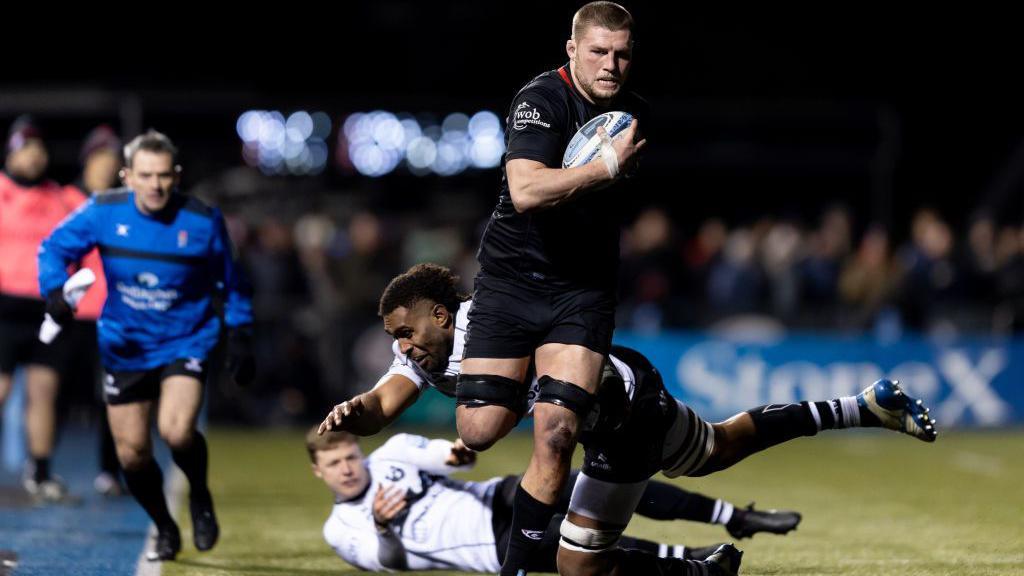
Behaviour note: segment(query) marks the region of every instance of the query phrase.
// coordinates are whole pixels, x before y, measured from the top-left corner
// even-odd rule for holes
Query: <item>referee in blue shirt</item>
[[[228,329],[228,367],[239,384],[246,384],[255,374],[250,348],[252,313],[248,289],[235,263],[221,212],[177,191],[180,169],[176,163],[177,149],[165,135],[152,130],[135,138],[125,148],[124,189],[93,197],[57,227],[42,244],[39,253],[40,292],[47,296],[47,312],[59,322],[71,318],[72,311],[61,294],[69,266],[98,245],[108,286],[108,296],[97,326],[99,346],[105,371],[104,390],[110,424],[128,488],[158,528],[157,542],[149,560],[172,560],[181,549],[180,533],[165,504],[162,473],[152,456],[150,429],[154,403],[159,434],[170,446],[174,460],[189,480],[194,543],[199,550],[208,550],[215,545],[219,531],[206,478],[208,456],[205,438],[196,428],[207,372],[207,359],[218,340],[223,324]],[[223,319],[214,306],[214,298],[223,300]]]

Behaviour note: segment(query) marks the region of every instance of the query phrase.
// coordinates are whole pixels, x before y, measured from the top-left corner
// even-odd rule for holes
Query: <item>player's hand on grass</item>
[[[462,466],[475,463],[477,457],[477,453],[465,446],[461,438],[455,440],[450,452],[444,463],[451,466]]]
[[[385,489],[383,485],[379,483],[372,507],[373,518],[378,531],[387,530],[390,522],[406,507],[407,503],[404,490],[396,486],[392,485]]]
[[[358,418],[363,412],[364,408],[361,396],[356,396],[335,406],[327,416],[318,429],[318,434],[321,435],[327,431],[334,430],[340,430],[344,421]]]

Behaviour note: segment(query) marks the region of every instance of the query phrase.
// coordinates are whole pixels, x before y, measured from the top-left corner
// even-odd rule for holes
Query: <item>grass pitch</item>
[[[1024,567],[1024,431],[944,433],[932,446],[891,432],[825,432],[813,439],[801,439],[754,456],[729,470],[706,478],[676,480],[685,488],[728,499],[740,507],[753,500],[761,506],[799,510],[805,517],[798,530],[785,537],[763,534],[736,543],[745,553],[741,575],[1021,575]],[[163,575],[334,575],[359,573],[336,557],[322,539],[321,529],[333,502],[322,483],[311,475],[300,431],[269,432],[216,429],[210,431],[211,483],[222,527],[221,541],[212,553],[199,554],[191,545],[187,509],[181,512],[185,549],[177,562],[163,565]],[[699,545],[730,540],[723,528],[684,522],[658,522],[636,517],[626,532],[659,541]],[[530,456],[530,438],[515,434],[481,456],[472,479],[521,472]],[[365,439],[363,450],[367,454],[387,437]],[[426,435],[454,438],[454,430],[441,430]]]

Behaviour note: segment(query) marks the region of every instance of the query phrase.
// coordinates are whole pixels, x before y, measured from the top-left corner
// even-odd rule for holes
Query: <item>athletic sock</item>
[[[503,576],[520,576],[526,573],[532,556],[539,545],[552,518],[557,511],[555,506],[546,504],[537,500],[524,490],[520,482],[515,493],[510,537],[508,547],[500,573]]]
[[[45,481],[50,479],[50,459],[46,457],[44,458],[33,458],[33,480],[38,483]]]
[[[734,517],[736,510],[732,503],[720,499],[715,501],[713,512],[709,523],[725,525]]]
[[[150,460],[145,464],[136,470],[124,470],[123,472],[126,484],[130,492],[148,514],[159,530],[174,523],[167,506],[163,491],[163,478],[161,470],[154,460]]]
[[[622,535],[617,543],[618,547],[625,549],[640,550],[661,558],[690,558],[687,554],[687,548],[683,545],[676,545],[656,542]]]
[[[172,457],[174,461],[182,471],[190,483],[190,499],[194,501],[210,498],[207,482],[208,452],[204,436],[200,432],[195,431],[191,442],[188,447],[177,450],[172,450]]]
[[[758,449],[763,449],[802,436],[812,436],[823,430],[871,426],[880,426],[880,421],[866,409],[859,406],[855,396],[846,396],[828,401],[802,402],[783,405],[773,404],[759,407],[748,411],[754,421],[757,437]]]
[[[673,485],[656,481],[650,481],[647,485],[635,511],[638,515],[657,520],[674,520],[679,519],[700,522],[712,522],[718,501],[701,494],[686,491]]]
[[[620,573],[627,574],[640,574],[654,576],[716,576],[722,572],[718,567],[702,561],[684,559],[673,557],[662,557],[637,549],[621,549],[617,551]]]

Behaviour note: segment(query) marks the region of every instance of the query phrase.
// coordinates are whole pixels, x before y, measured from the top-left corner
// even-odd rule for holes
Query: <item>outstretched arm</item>
[[[419,390],[415,383],[406,377],[399,374],[390,374],[369,391],[337,405],[330,411],[317,431],[321,434],[330,430],[344,430],[360,436],[369,436],[375,434],[391,423],[418,399]]]

